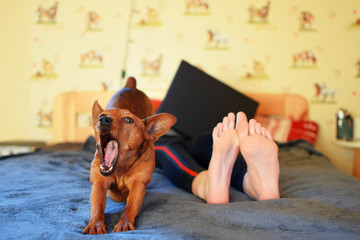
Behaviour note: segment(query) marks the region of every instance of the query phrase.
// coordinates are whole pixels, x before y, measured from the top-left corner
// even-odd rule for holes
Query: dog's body
[[[106,233],[106,229],[104,221],[104,213],[106,202],[106,194],[115,201],[127,201],[126,207],[118,223],[114,228],[114,232],[134,230],[134,225],[135,219],[139,212],[145,193],[145,189],[151,178],[155,165],[154,142],[161,136],[176,122],[176,118],[169,114],[163,113],[152,116],[153,112],[153,108],[150,99],[142,92],[136,89],[136,80],[130,76],[124,88],[114,94],[107,106],[106,110],[103,110],[96,100],[94,104],[92,112],[97,148],[94,158],[91,164],[90,176],[90,180],[92,184],[91,197],[91,218],[83,233],[98,234]]]

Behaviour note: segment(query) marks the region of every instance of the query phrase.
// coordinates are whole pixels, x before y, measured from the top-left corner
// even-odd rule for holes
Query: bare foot
[[[229,203],[229,192],[231,176],[234,164],[237,156],[240,150],[240,143],[237,131],[235,129],[235,114],[230,112],[228,116],[224,117],[223,122],[218,124],[213,131],[213,151],[208,170],[202,172],[194,179],[192,187],[194,194],[204,199],[207,203],[216,204]]]
[[[243,184],[244,192],[253,198],[258,200],[277,199],[280,197],[279,190],[279,173],[280,173],[278,157],[278,148],[269,131],[268,131],[253,119],[251,119],[248,124],[246,116],[243,112],[237,113],[236,128],[240,141],[240,150],[247,164],[247,172],[244,177]]]

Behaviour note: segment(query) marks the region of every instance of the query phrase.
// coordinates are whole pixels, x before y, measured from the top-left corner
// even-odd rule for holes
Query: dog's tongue
[[[107,144],[106,149],[104,160],[104,164],[108,167],[112,166],[111,165],[111,164],[116,157],[118,153],[118,145],[116,141],[112,140]]]

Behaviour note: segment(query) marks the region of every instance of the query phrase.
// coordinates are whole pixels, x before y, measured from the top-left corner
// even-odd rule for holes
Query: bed
[[[88,123],[92,104],[96,98],[104,106],[113,92],[75,92],[58,95],[54,103],[54,116],[53,125],[54,145],[26,154],[3,157],[0,161],[0,220],[0,239],[360,239],[360,182],[337,168],[320,152],[314,147],[314,130],[298,127],[290,139],[292,129],[286,133],[279,145],[280,173],[280,190],[281,198],[277,200],[255,201],[241,192],[231,189],[230,194],[230,204],[210,205],[195,196],[173,186],[165,176],[161,169],[155,169],[151,183],[148,185],[145,198],[135,224],[136,230],[123,233],[111,233],[125,207],[125,203],[114,202],[108,198],[105,213],[105,221],[109,234],[91,237],[82,233],[90,217],[90,206],[89,199],[91,187],[89,180],[89,170],[95,146],[91,128]],[[296,95],[282,94],[246,93],[260,103],[257,113],[257,118],[269,123],[269,118],[281,119],[280,125],[286,123],[295,126],[309,126],[307,101]],[[158,107],[159,101],[152,102]]]

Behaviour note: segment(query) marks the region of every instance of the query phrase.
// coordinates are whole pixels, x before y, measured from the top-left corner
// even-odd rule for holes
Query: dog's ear
[[[157,139],[163,135],[176,123],[177,119],[176,117],[170,114],[165,113],[161,113],[149,117],[143,120],[144,122],[147,134],[147,139],[152,141],[156,141]]]
[[[93,126],[95,126],[98,120],[98,118],[100,114],[100,113],[104,111],[102,107],[99,104],[97,100],[96,99],[93,105],[92,112],[92,118]]]

